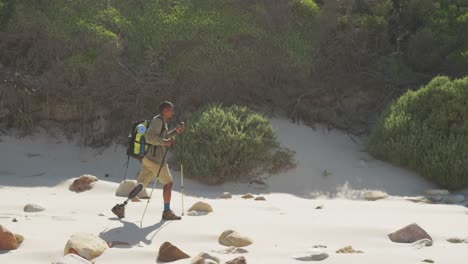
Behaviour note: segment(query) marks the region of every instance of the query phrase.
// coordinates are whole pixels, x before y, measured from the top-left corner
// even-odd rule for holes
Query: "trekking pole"
[[[140,228],[142,228],[143,221],[147,208],[152,196],[152,194],[154,190],[155,186],[158,181],[161,170],[164,165],[166,161],[165,162],[167,151],[168,153],[168,148],[166,148],[164,155],[155,180],[153,184],[152,189],[150,194],[146,205],[140,222]]]
[[[183,174],[183,159],[184,149],[183,140],[183,136],[181,136],[181,145],[182,143],[181,152],[182,150],[181,157],[181,190],[182,200],[181,198],[182,204],[182,214],[180,215],[184,216],[184,195]]]
[[[123,165],[126,166],[125,172],[124,175],[124,182],[127,178],[127,173],[129,165],[129,161],[130,157],[128,154],[128,157],[127,162]]]

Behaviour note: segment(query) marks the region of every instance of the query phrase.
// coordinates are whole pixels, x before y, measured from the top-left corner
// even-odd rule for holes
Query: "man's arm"
[[[152,145],[159,146],[164,145],[165,141],[164,137],[160,134],[161,130],[163,126],[163,121],[159,118],[154,118],[150,123],[150,124],[145,134],[145,139],[147,143]]]
[[[171,138],[175,138],[175,136],[183,132],[185,128],[185,126],[184,122],[180,122],[182,123],[179,123],[178,127],[177,127],[169,132],[167,135],[167,137]]]
[[[176,130],[177,129],[172,129],[174,130],[169,131],[167,135],[168,138],[176,138],[174,137],[178,134]]]

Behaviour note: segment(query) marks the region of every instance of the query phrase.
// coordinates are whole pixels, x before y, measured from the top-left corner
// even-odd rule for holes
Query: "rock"
[[[18,221],[15,217],[14,219],[13,217],[12,222],[18,222]]]
[[[158,254],[157,260],[163,262],[171,262],[176,261],[182,259],[190,258],[190,256],[185,253],[177,247],[173,245],[169,242],[164,242],[160,247]]]
[[[133,202],[141,202],[140,198],[136,197],[134,197],[130,200]]]
[[[196,256],[191,260],[191,264],[210,264],[214,263],[215,264],[219,264],[220,260],[216,257],[204,252],[202,252]]]
[[[56,261],[51,264],[91,264],[93,263],[75,254],[68,254],[66,255],[57,261]]]
[[[443,196],[439,195],[428,195],[425,197],[431,201],[431,202],[435,202],[437,203],[442,201],[443,200]]]
[[[69,190],[72,191],[77,192],[81,192],[89,190],[93,188],[94,184],[94,182],[98,181],[97,177],[96,176],[88,175],[83,175],[78,178],[77,177],[69,187]]]
[[[433,241],[432,241],[428,239],[422,239],[420,240],[419,240],[413,243],[413,247],[417,248],[418,249],[424,248],[425,247],[429,247],[433,245]]]
[[[91,260],[95,258],[100,256],[105,250],[109,248],[107,242],[95,235],[87,233],[76,233],[71,236],[66,245],[64,251],[64,255],[71,253],[76,254],[88,260]]]
[[[385,192],[379,191],[367,191],[369,192],[365,192],[363,195],[364,198],[369,201],[374,201],[386,198],[388,196]]]
[[[451,193],[447,190],[443,189],[438,190],[440,189],[436,189],[432,190],[427,190],[422,193],[426,196],[434,196],[438,195],[441,196],[448,195]]]
[[[18,234],[14,234],[15,237],[18,243],[19,244],[20,244],[24,241],[24,237],[23,236]]]
[[[209,212],[199,211],[189,211],[187,214],[187,215],[192,216],[201,216],[209,214],[207,213]]]
[[[328,252],[327,254],[324,250],[320,249],[313,248],[313,249],[308,250],[297,254],[293,256],[294,259],[302,261],[320,261],[325,259],[329,257]]]
[[[249,252],[245,249],[239,248],[232,246],[228,248],[222,250],[214,251],[213,252],[220,254],[244,254]]]
[[[137,181],[135,180],[125,180],[121,182],[117,190],[115,195],[121,197],[128,197],[128,196],[132,190],[136,187],[137,183]],[[149,196],[146,190],[146,188],[143,188],[141,192],[137,195],[137,197],[142,198],[148,197]]]
[[[395,232],[388,235],[391,241],[398,243],[413,243],[419,240],[424,239],[428,239],[432,241],[432,239],[428,233],[423,229],[416,224],[411,224]]]
[[[222,199],[231,199],[232,197],[231,193],[227,192],[225,192],[219,197]]]
[[[464,195],[456,194],[452,194],[454,195],[450,195],[444,196],[442,200],[444,203],[455,204],[463,203],[465,200],[465,199]]]
[[[418,196],[416,197],[407,197],[406,200],[418,203],[432,203],[430,202],[432,201],[427,198],[423,196]]]
[[[188,211],[192,211],[207,212],[213,212],[213,211],[212,207],[208,204],[200,201],[200,202],[195,203]]]
[[[429,259],[426,259],[421,262],[431,263],[434,263],[434,261]]]
[[[459,238],[451,238],[447,239],[448,242],[453,243],[468,243],[468,237],[467,239]]]
[[[0,250],[14,250],[18,248],[24,239],[21,235],[15,234],[10,231],[1,225],[0,226]]]
[[[255,197],[250,193],[246,194],[241,197],[244,199],[251,199]]]
[[[30,203],[30,204],[25,205],[24,208],[24,212],[40,212],[45,210],[45,208],[39,205]]]
[[[238,257],[232,260],[226,262],[225,264],[247,264],[247,263],[246,259],[242,256],[240,257]]]
[[[257,197],[253,200],[262,201],[266,201],[266,200],[263,196],[259,196]]]
[[[315,209],[323,209],[323,205],[318,205],[320,206],[315,207]]]
[[[347,246],[345,247],[340,249],[335,252],[338,253],[364,253],[364,252],[360,250],[356,250],[351,247],[353,246]]]
[[[240,234],[233,230],[227,230],[222,233],[218,239],[218,240],[220,244],[226,246],[243,247],[251,245],[253,242],[250,238],[242,236]]]
[[[316,245],[312,246],[312,248],[327,248],[327,246],[325,245]]]

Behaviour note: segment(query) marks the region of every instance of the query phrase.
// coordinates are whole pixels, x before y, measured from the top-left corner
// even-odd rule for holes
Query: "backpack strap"
[[[160,115],[159,115],[155,118],[159,118],[162,122],[162,125],[161,130],[159,135],[161,136],[163,132],[165,127],[165,123],[164,121]],[[153,158],[156,154],[156,152],[157,146],[153,146]]]

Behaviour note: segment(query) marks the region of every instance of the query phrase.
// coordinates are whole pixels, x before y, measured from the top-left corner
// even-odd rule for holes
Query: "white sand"
[[[99,153],[90,149],[82,149],[71,143],[41,136],[19,140],[3,136],[0,145],[0,223],[12,231],[23,235],[25,240],[18,250],[0,252],[0,263],[50,263],[62,256],[65,245],[71,234],[78,232],[94,233],[109,241],[125,241],[131,245],[109,249],[96,260],[96,264],[155,263],[158,249],[163,242],[169,241],[190,255],[224,249],[216,240],[225,229],[233,229],[253,239],[254,243],[245,248],[249,253],[239,255],[213,253],[224,262],[241,255],[246,257],[248,263],[304,263],[290,258],[296,253],[316,245],[325,245],[330,256],[322,263],[402,263],[420,263],[424,259],[431,259],[438,263],[456,264],[468,262],[468,244],[451,244],[445,240],[451,237],[468,237],[468,209],[462,206],[417,204],[405,200],[403,196],[418,196],[421,191],[436,187],[415,174],[373,159],[363,151],[362,143],[356,144],[346,135],[336,132],[314,131],[310,128],[275,119],[273,123],[282,144],[296,151],[297,168],[286,173],[273,176],[266,180],[266,187],[242,183],[217,186],[207,186],[185,179],[185,210],[198,201],[204,201],[212,205],[214,212],[204,216],[184,216],[182,221],[161,223],[162,195],[160,185],[154,192],[142,228],[138,228],[146,201],[128,204],[124,221],[117,220],[109,210],[114,204],[123,202],[123,198],[114,196],[118,183],[122,180],[126,158],[123,148],[113,147]],[[434,246],[417,250],[409,244],[397,244],[390,241],[386,235],[413,222],[418,223],[434,238]],[[92,174],[100,179],[93,190],[77,194],[67,189],[73,178],[84,174]],[[382,190],[391,195],[388,199],[371,202],[360,199],[362,192],[368,190]],[[175,182],[172,207],[176,213],[181,214],[181,196],[179,192],[179,174],[173,170]],[[38,213],[24,213],[23,206],[30,201],[42,205],[47,209]],[[239,197],[246,192],[264,196],[268,201],[243,200]],[[349,245],[365,254],[336,254],[336,250]],[[129,178],[134,178],[139,164],[132,162],[128,172]],[[233,199],[223,200],[217,198],[224,190],[233,193]],[[328,176],[321,175],[325,169],[332,173]],[[173,263],[190,263],[189,259]],[[319,205],[324,205],[322,210],[313,209]],[[18,222],[11,222],[14,217]]]

